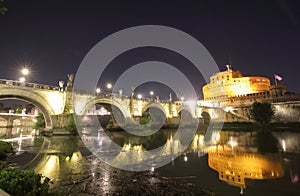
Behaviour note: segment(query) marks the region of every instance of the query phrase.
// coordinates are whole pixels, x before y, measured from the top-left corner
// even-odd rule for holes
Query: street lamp
[[[29,69],[27,68],[23,68],[21,71],[22,75],[28,75],[29,73]]]
[[[111,89],[112,88],[112,84],[111,83],[107,83],[106,87],[108,88],[106,89]]]
[[[138,99],[142,99],[142,95],[140,94],[138,94],[137,97]]]
[[[181,104],[183,104],[184,98],[184,97],[179,98],[181,99]]]
[[[152,101],[154,93],[153,91],[152,91],[148,92],[150,93],[151,99]]]
[[[101,89],[99,88],[98,89],[97,87],[96,92],[98,95],[101,91]]]
[[[22,83],[25,82],[26,79],[23,77],[22,77],[18,80]]]

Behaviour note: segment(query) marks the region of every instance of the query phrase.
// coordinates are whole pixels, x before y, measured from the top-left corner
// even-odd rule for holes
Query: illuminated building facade
[[[277,102],[296,101],[300,101],[300,96],[294,93],[287,92],[284,84],[271,85],[269,79],[265,77],[253,76],[248,76],[244,77],[239,70],[233,70],[228,66],[227,70],[215,74],[210,77],[210,83],[206,84],[202,89],[204,98],[204,102],[211,103],[209,102],[217,103],[220,107],[233,106],[248,106],[255,102],[269,102],[273,103]]]
[[[241,96],[244,96],[248,94],[259,93],[263,92],[270,91],[270,81],[268,78],[255,76],[243,77],[240,71],[236,70],[228,69],[228,70],[221,72],[215,74],[210,77],[210,83],[204,86],[203,85],[203,90],[204,100],[226,100],[226,98]]]

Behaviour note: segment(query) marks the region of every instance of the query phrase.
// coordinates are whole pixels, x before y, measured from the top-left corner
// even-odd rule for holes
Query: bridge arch
[[[126,118],[130,117],[130,115],[129,111],[124,108],[120,102],[112,98],[113,99],[106,98],[100,97],[102,98],[96,98],[91,100],[86,103],[85,104],[81,110],[77,115],[84,115],[87,110],[91,107],[97,104],[106,104],[114,106],[121,111],[121,112],[125,119]]]
[[[40,95],[32,91],[20,89],[4,88],[0,90],[0,100],[15,99],[19,100],[24,101],[30,102],[39,108],[43,114],[45,119],[46,127],[47,128],[52,128],[53,126],[51,115],[55,113],[54,112],[50,105],[49,105],[47,100]]]
[[[162,111],[166,118],[167,118],[168,114],[164,107],[160,104],[156,103],[150,103],[146,105],[145,105],[142,110],[142,115],[151,107],[156,108]]]
[[[180,116],[180,115],[183,111],[187,111],[193,118],[195,113],[196,112],[193,112],[191,108],[187,106],[182,106],[184,107],[180,107],[177,112],[177,115]]]
[[[205,124],[209,124],[211,120],[211,115],[208,113],[210,112],[204,111],[201,113],[201,115],[203,119],[203,123]]]
[[[164,125],[166,122],[168,117],[168,113],[165,109],[162,104],[158,103],[149,103],[145,105],[144,106],[141,111],[142,118],[143,117],[149,118],[148,117],[148,115],[150,116],[151,120],[151,124],[157,126],[155,127],[160,127]],[[151,112],[150,110],[151,107]],[[147,116],[145,116],[146,114]]]

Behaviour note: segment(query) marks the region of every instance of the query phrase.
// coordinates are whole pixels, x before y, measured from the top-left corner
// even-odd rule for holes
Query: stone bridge
[[[74,113],[77,115],[85,115],[87,110],[97,104],[103,105],[109,110],[109,108],[116,108],[122,115],[126,119],[140,119],[149,107],[154,107],[160,110],[165,116],[167,120],[166,123],[177,123],[181,113],[183,110],[188,111],[193,118],[201,119],[205,116],[211,120],[216,121],[249,121],[249,106],[237,107],[221,107],[216,103],[208,102],[201,100],[171,101],[173,100],[161,101],[150,99],[139,99],[132,97],[116,94],[108,94],[102,93],[98,94],[94,93],[72,93],[72,85],[69,85],[65,88],[61,88],[57,86],[53,86],[41,84],[22,82],[10,80],[0,79],[0,100],[9,99],[16,99],[30,102],[38,107],[42,112],[45,118],[47,128],[59,127],[63,125],[58,125],[57,117],[65,115],[69,115]],[[275,103],[274,105],[278,113],[284,111],[290,114],[291,111],[297,112],[292,116],[299,118],[299,111],[298,109],[294,111],[293,108],[300,108],[300,102],[288,103]],[[292,119],[296,121],[300,119]]]

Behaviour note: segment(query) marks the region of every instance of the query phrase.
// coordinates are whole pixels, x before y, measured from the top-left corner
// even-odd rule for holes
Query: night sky
[[[282,75],[289,91],[300,93],[299,77],[300,69],[300,1],[286,1],[282,0],[262,1],[181,1],[183,3],[176,3],[172,1],[125,1],[61,1],[5,0],[4,5],[9,9],[5,15],[0,15],[0,35],[1,39],[0,50],[0,78],[17,80],[20,76],[19,68],[26,63],[32,71],[27,81],[55,85],[61,80],[67,80],[67,73],[75,73],[86,53],[96,44],[107,36],[122,29],[138,25],[163,25],[176,28],[190,34],[198,40],[206,47],[222,70],[226,69],[225,65],[231,63],[233,68],[239,70],[245,75],[268,76],[274,84],[273,73]],[[125,70],[136,63],[151,60],[155,60],[167,62],[178,68],[189,77],[198,91],[201,99],[201,88],[205,83],[199,74],[188,61],[181,56],[165,49],[151,48],[142,48],[129,51],[116,58],[110,65],[99,82],[102,88],[106,80],[112,82]],[[170,94],[160,84],[149,84],[137,89],[143,93],[153,90],[163,98]]]

